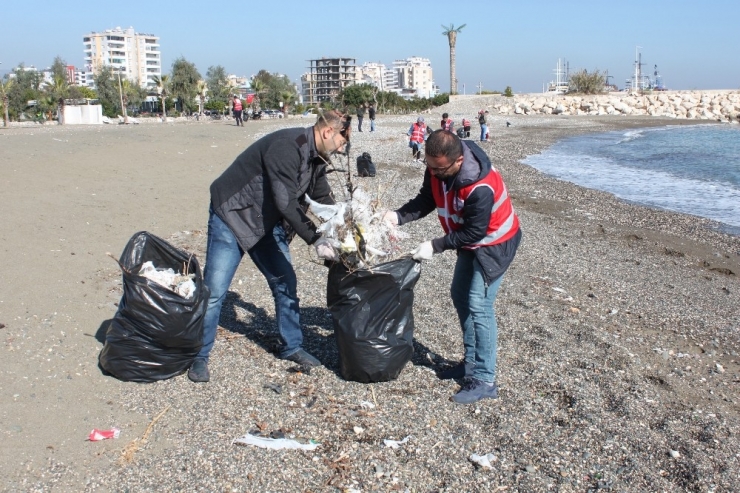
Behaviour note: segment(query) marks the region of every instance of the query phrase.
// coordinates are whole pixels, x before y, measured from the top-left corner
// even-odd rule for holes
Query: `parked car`
[[[263,117],[274,118],[282,118],[284,117],[284,113],[280,111],[272,109],[266,109],[264,110],[263,111]]]

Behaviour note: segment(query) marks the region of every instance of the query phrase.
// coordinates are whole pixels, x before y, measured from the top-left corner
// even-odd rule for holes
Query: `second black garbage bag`
[[[116,313],[107,330],[105,344],[99,355],[100,367],[123,381],[150,382],[166,379],[181,374],[189,368],[202,345],[203,321],[209,296],[209,292],[203,281],[201,269],[197,260],[194,256],[173,246],[155,235],[142,231],[132,236],[121,255],[119,262],[123,277],[123,294]],[[140,274],[143,263],[150,261],[158,268],[172,268],[176,273],[191,273],[195,288],[193,294],[186,297],[145,277]]]
[[[361,269],[350,272],[342,263],[334,263],[330,269],[327,284],[327,303],[331,313],[339,352],[341,374],[344,379],[366,383],[394,380],[413,356],[413,333],[414,329],[413,306],[414,296],[413,289],[421,274],[421,264],[408,257],[375,266],[371,269]]]

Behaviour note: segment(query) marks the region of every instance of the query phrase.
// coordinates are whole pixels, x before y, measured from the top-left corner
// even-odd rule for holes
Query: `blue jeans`
[[[284,230],[279,222],[270,234],[265,235],[258,243],[247,252],[257,267],[267,280],[275,301],[276,324],[283,344],[278,357],[285,358],[301,349],[303,338],[300,324],[299,307],[299,300],[297,296],[297,279],[291,261],[289,246]],[[213,346],[223,302],[244,253],[231,230],[211,209],[209,213],[206,262],[203,280],[210,290],[210,296],[204,320],[204,344],[197,357],[207,359]]]
[[[481,132],[480,141],[484,141],[486,140],[486,136],[488,132],[488,127],[486,124],[482,124],[484,125],[481,125]]]
[[[370,131],[373,132],[375,131],[375,119],[371,119],[370,122]]]
[[[462,327],[465,356],[464,360],[466,364],[473,365],[472,377],[485,382],[491,383],[496,381],[497,337],[497,326],[494,303],[503,275],[498,278],[490,285],[486,285],[482,267],[476,259],[473,251],[460,249],[458,253],[458,257],[451,286],[451,296]]]

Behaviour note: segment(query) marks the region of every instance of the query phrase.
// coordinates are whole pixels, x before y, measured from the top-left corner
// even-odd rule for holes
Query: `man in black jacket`
[[[281,129],[260,139],[240,154],[233,163],[211,186],[206,263],[203,280],[211,293],[204,321],[204,344],[187,375],[192,381],[207,382],[210,377],[207,362],[214,342],[222,304],[243,255],[247,253],[266,279],[275,300],[276,321],[282,344],[278,357],[307,366],[317,366],[321,363],[302,348],[303,337],[300,325],[296,275],[291,262],[289,243],[293,233],[314,246],[320,259],[335,259],[336,254],[329,240],[318,233],[316,225],[306,216],[302,201],[304,195],[320,203],[333,204],[335,200],[325,174],[329,156],[342,149],[349,143],[350,119],[335,110],[320,114],[314,127]]]
[[[376,111],[375,107],[373,103],[370,103],[368,110],[368,116],[370,120],[370,132],[374,132],[375,130],[375,123]]]
[[[464,360],[458,365],[439,373],[441,379],[458,378],[464,380],[463,388],[451,398],[457,403],[468,404],[487,398],[498,398],[498,388],[496,383],[497,327],[494,306],[496,295],[504,274],[515,256],[521,237],[518,218],[513,208],[503,179],[483,150],[475,143],[461,140],[449,130],[437,130],[427,139],[425,157],[426,170],[422,187],[418,195],[396,211],[388,211],[383,216],[385,221],[397,225],[416,220],[436,211],[445,234],[432,240],[421,243],[412,253],[414,260],[431,260],[433,255],[448,250],[456,250],[457,258],[451,288],[451,297],[462,328],[464,348]]]

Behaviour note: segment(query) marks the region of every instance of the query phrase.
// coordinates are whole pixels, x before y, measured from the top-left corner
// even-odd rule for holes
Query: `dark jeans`
[[[362,126],[363,118],[362,116],[358,116],[358,131],[361,132],[362,132]]]
[[[291,262],[289,247],[285,232],[279,222],[270,234],[266,234],[258,243],[247,252],[257,267],[267,280],[275,301],[276,322],[282,344],[279,355],[282,359],[300,350],[303,341],[299,313],[299,300],[297,296],[297,278]],[[206,262],[204,281],[210,290],[210,295],[204,322],[203,346],[197,357],[207,359],[214,343],[223,302],[244,253],[231,230],[211,209],[209,213]]]
[[[243,125],[242,116],[242,110],[234,110],[233,112],[235,120],[236,120],[236,125],[239,126],[240,124]]]

